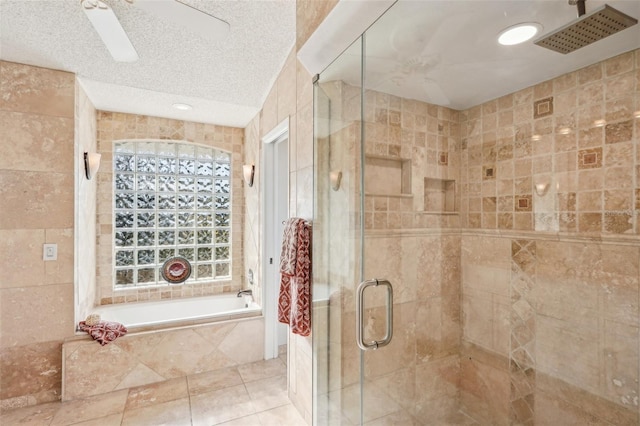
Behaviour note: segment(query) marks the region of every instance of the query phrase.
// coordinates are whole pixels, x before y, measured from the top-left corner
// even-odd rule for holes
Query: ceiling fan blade
[[[154,14],[164,20],[175,23],[200,34],[209,40],[218,41],[223,40],[227,35],[230,27],[228,23],[219,19],[214,16],[183,3],[172,0],[134,0],[133,5],[149,13]]]
[[[115,61],[122,62],[135,62],[140,58],[113,11],[104,3],[98,0],[95,7],[88,5],[80,4],[91,23]]]

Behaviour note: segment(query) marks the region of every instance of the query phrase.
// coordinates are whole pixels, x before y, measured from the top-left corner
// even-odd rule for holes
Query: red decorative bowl
[[[171,284],[176,284],[181,283],[187,280],[191,274],[192,270],[190,262],[186,259],[182,257],[172,257],[165,261],[160,271],[163,278]]]

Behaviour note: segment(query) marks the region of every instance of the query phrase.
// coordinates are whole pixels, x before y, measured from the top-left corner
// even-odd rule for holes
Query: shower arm
[[[572,5],[576,5],[578,10],[578,18],[582,16],[586,13],[586,8],[585,4],[586,0],[569,0],[568,4]]]

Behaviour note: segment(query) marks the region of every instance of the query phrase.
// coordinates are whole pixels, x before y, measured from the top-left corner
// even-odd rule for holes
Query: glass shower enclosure
[[[462,44],[456,36],[474,19],[500,19],[524,13],[565,19],[563,2],[398,2],[315,79],[314,88],[315,178],[313,309],[314,425],[501,425],[638,424],[640,229],[637,212],[640,207],[640,49],[640,40],[594,48],[580,61],[559,55],[553,58],[567,69],[527,83],[522,74],[536,63],[512,50],[507,58],[473,57],[474,43],[488,42],[483,32]],[[638,3],[608,2],[631,15],[640,16]],[[449,51],[459,49],[465,60],[456,63]]]

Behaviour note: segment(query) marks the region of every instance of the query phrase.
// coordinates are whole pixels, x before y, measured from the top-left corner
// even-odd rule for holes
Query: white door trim
[[[274,186],[279,182],[273,166],[277,152],[276,146],[280,143],[288,143],[289,133],[289,119],[288,117],[266,134],[260,141],[264,144],[262,152],[261,182],[265,183],[261,187],[262,210],[261,214],[262,250],[262,291],[263,309],[265,320],[265,359],[271,359],[278,356],[278,339],[277,300],[279,289],[278,275],[279,259],[280,252],[274,249],[275,241],[280,241],[281,237],[279,233],[281,228],[273,225],[277,219],[276,205],[273,195],[275,191]],[[289,184],[288,180],[289,172],[288,149],[287,145],[286,181],[285,179],[286,189],[285,194],[288,205]]]

